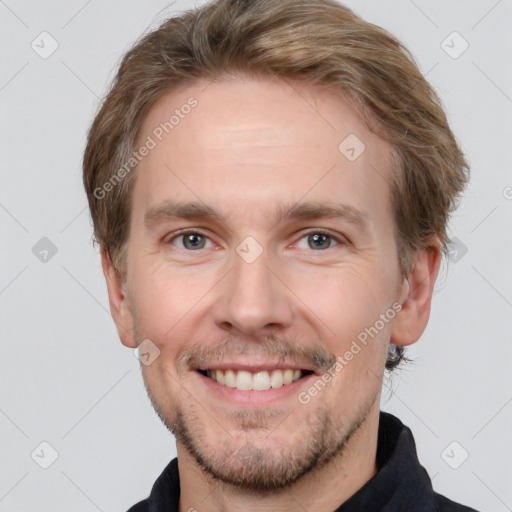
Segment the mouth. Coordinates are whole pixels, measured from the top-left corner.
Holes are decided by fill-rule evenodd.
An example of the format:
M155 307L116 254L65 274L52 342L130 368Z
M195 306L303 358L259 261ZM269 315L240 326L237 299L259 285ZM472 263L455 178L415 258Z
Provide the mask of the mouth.
M306 378L314 373L312 370L289 369L280 369L251 371L231 369L212 369L204 370L198 369L197 372L203 376L214 381L223 387L235 389L242 391L256 391L263 392L284 387L287 387L300 380Z

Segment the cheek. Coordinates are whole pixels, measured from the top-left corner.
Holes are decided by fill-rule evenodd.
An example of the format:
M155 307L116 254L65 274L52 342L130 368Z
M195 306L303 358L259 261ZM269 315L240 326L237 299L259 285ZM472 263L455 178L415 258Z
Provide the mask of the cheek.
M151 382L158 372L165 371L175 374L174 361L177 354L186 342L186 336L182 331L187 315L200 297L198 290L196 294L184 278L169 276L161 264L153 264L149 261L133 266L134 272L130 275L129 298L138 343L149 338L159 352L159 356L151 365L142 367L147 379ZM165 375L160 376L165 379Z
M394 311L391 307L393 299L389 289L383 284L378 272L373 272L368 269L364 271L355 266L320 272L303 273L296 281L296 292L313 311L315 325L323 325L323 343L326 349L338 357L341 367L337 373L340 377L336 385L350 391L350 396L366 395L379 381L384 367ZM304 315L311 314L304 310Z
M319 320L323 322L331 335L345 338L355 336L360 330L373 324L386 309L391 305L387 303L391 294L382 285L376 272L372 273L369 269L354 265L346 265L342 267L326 269L310 269L306 272L295 273L290 279L290 286Z
M195 268L181 268L173 267L162 257L150 256L142 257L131 266L133 270L130 281L131 301L137 313L138 322L156 337L160 339L176 327L194 308L201 300L212 286L213 276L209 279L204 273L199 274Z

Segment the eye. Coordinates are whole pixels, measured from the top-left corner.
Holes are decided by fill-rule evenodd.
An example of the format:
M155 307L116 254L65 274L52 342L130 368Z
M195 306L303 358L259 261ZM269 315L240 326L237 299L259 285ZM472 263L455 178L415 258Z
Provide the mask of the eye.
M196 231L187 231L174 236L164 242L170 244L187 251L196 251L202 249L214 247L212 241L205 235ZM322 251L343 243L342 240L322 231L316 231L307 234L301 238L296 245L301 249L311 249L317 251Z
M302 249L325 250L339 244L340 242L330 235L323 232L319 231L310 233L301 238L296 246Z
M212 247L213 245L210 239L202 234L194 231L190 231L179 234L168 240L168 243L175 245L181 249L195 251L193 250L197 250Z

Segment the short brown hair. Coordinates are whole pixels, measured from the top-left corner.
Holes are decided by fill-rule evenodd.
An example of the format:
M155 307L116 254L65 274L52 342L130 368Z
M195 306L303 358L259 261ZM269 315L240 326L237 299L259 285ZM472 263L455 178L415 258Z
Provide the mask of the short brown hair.
M114 81L90 129L83 162L84 183L88 198L96 239L118 269L123 267L122 254L128 238L133 172L128 173L110 190L106 199L99 197L97 191L113 178L131 157L142 123L154 103L165 94L201 79L214 79L221 74L231 72L290 79L314 85L336 86L354 106L371 129L390 144L396 167L390 186L400 269L405 277L412 268L414 252L428 247L433 237L438 237L446 254L448 246L447 221L468 179L468 166L449 126L438 96L422 75L409 52L399 41L383 29L365 21L334 0L217 0L167 20L157 29L143 36L123 58Z

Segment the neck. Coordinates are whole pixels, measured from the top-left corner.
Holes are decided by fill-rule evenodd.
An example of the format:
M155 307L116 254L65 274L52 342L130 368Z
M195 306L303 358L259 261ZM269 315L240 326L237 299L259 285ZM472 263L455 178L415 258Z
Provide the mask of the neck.
M291 486L265 495L248 492L208 478L204 474L181 443L177 442L177 449L181 492L179 512L185 512L199 510L203 512L229 512L235 510L255 511L260 510L278 510L285 512L301 509L311 511L335 510L356 492L377 473L376 457L379 414L379 404L376 403L361 426L348 443L342 453L320 468L312 470Z

